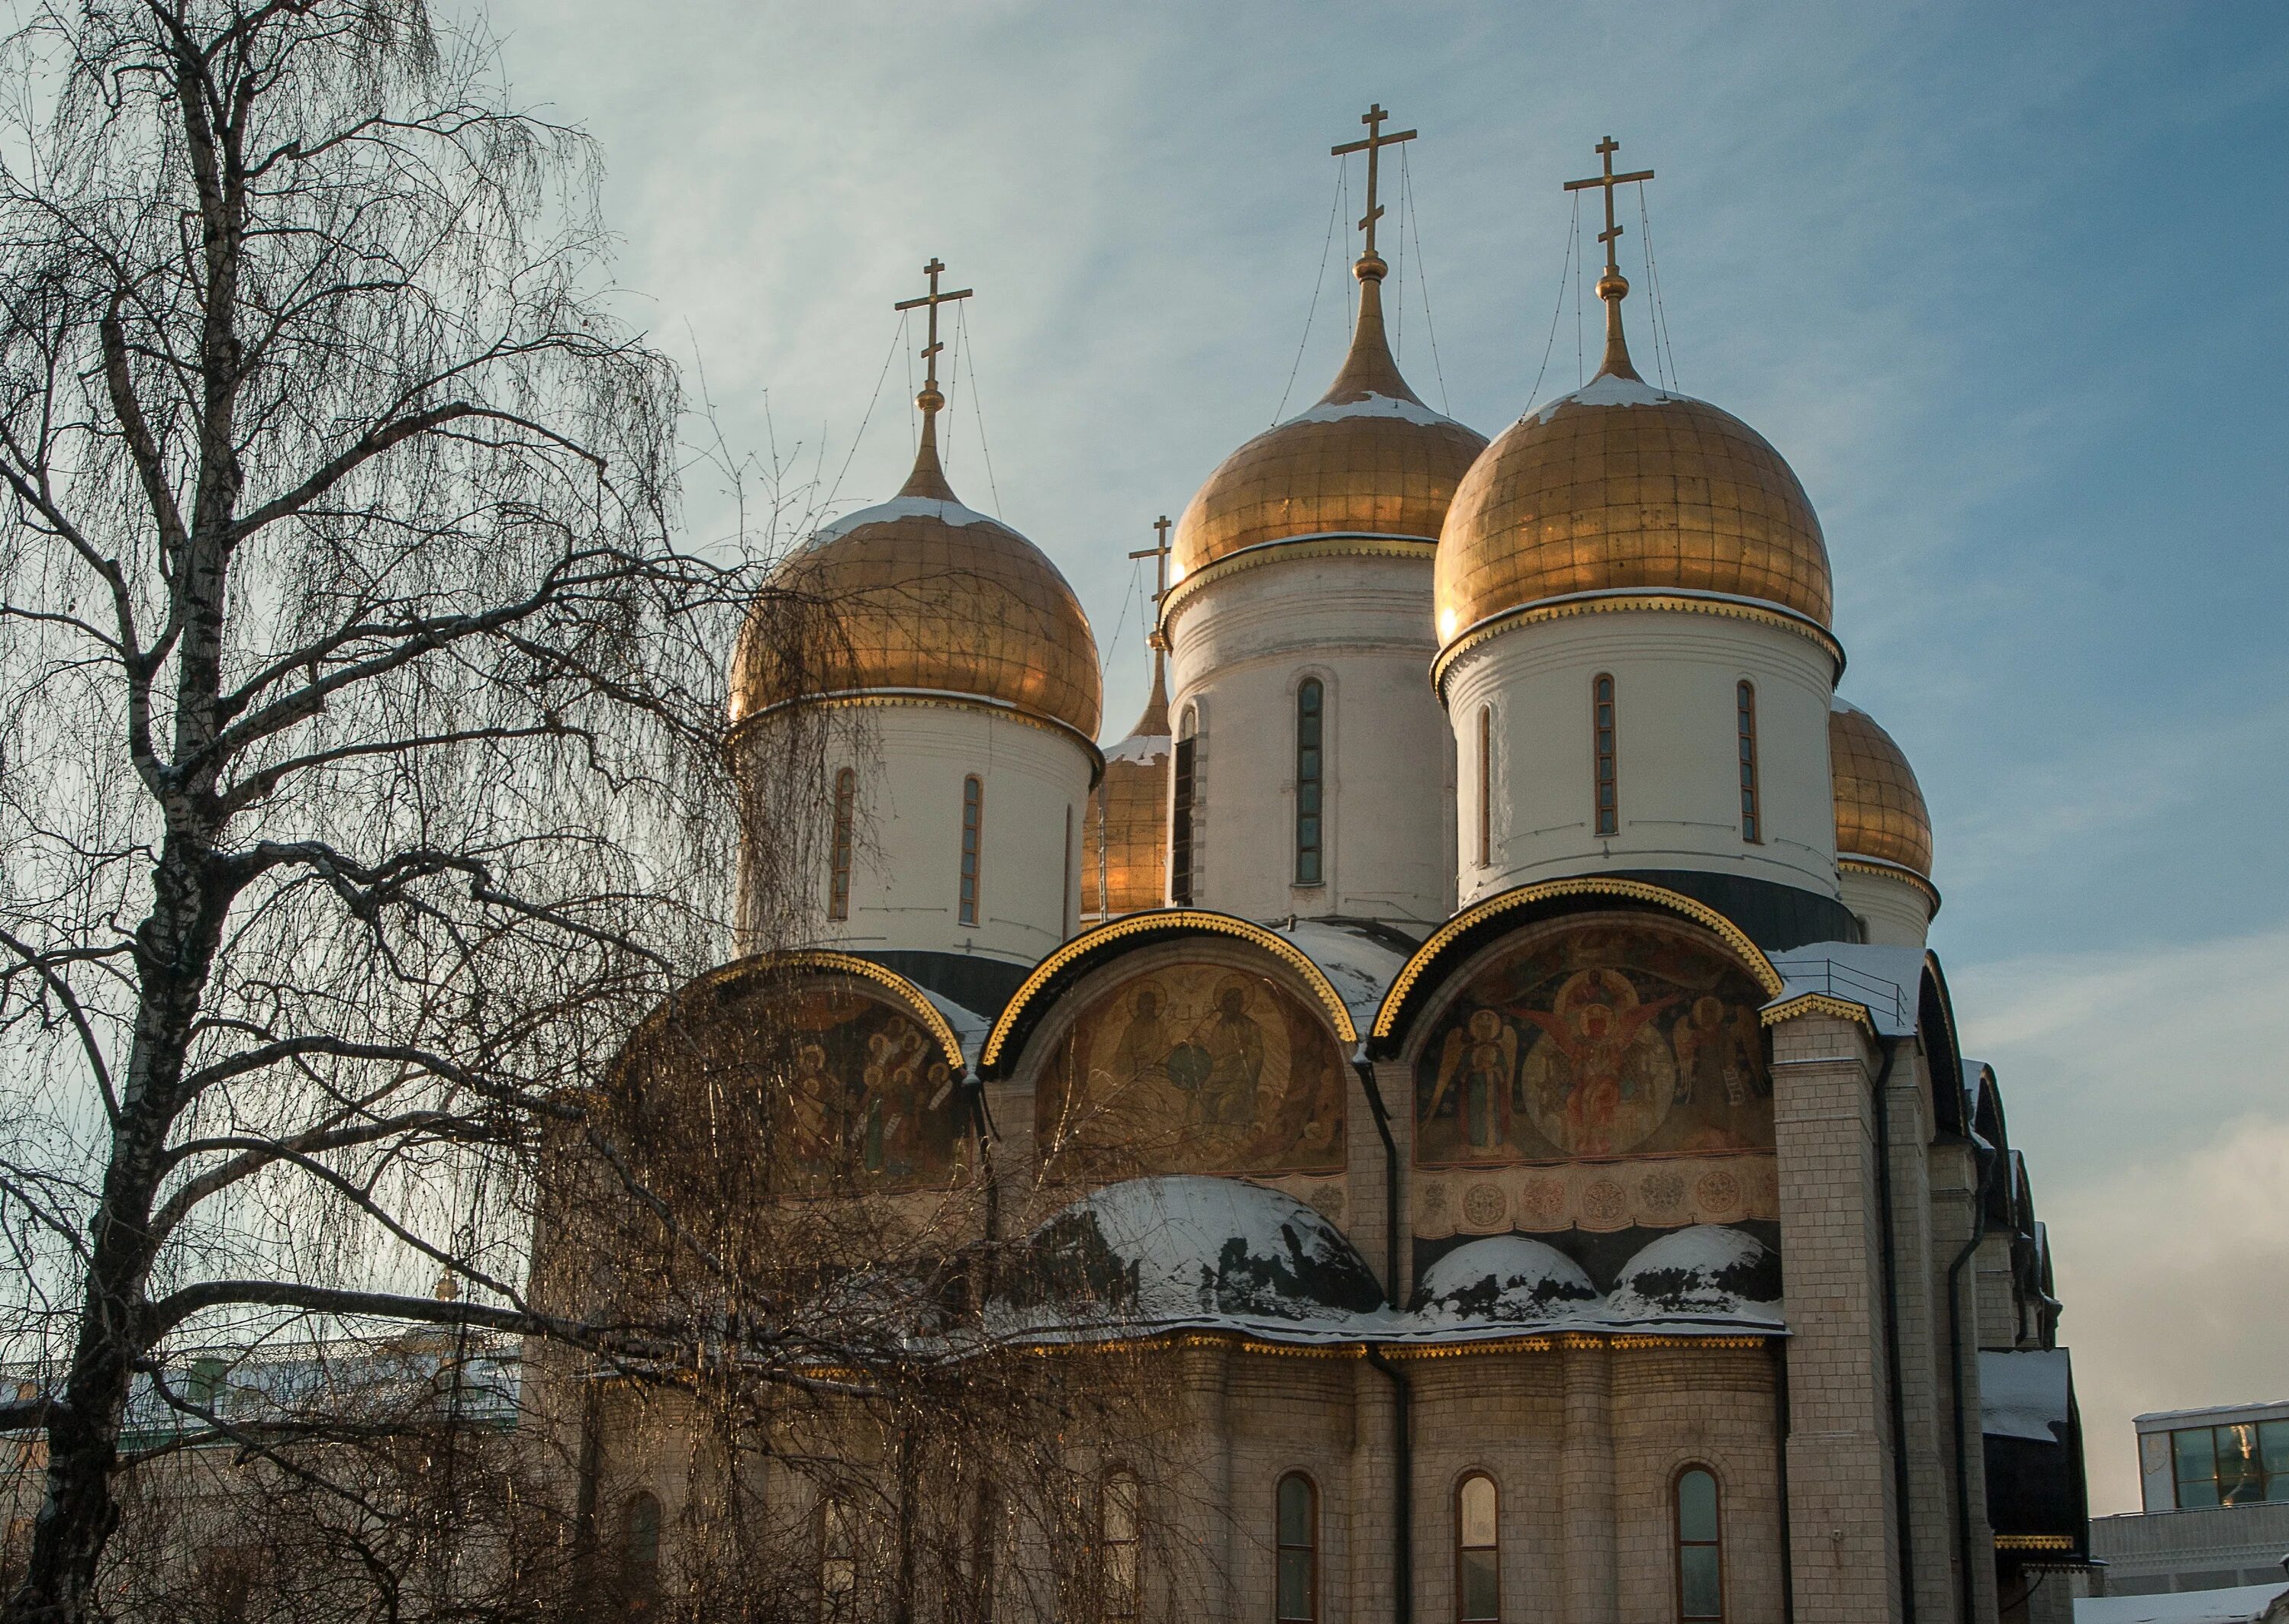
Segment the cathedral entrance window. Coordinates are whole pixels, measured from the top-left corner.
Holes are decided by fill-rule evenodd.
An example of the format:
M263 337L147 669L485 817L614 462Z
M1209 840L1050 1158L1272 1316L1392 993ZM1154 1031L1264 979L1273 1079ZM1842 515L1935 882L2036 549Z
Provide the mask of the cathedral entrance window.
M1678 1615L1680 1624L1720 1624L1724 1619L1722 1550L1719 1490L1715 1477L1703 1467L1689 1467L1679 1474L1674 1483L1674 1520L1676 1541Z
M830 888L828 918L840 921L849 918L850 882L857 791L855 769L844 768L835 776L830 849Z
M1598 836L1608 837L1619 834L1615 684L1613 675L1601 673L1593 680L1593 727L1595 761L1594 829Z
M1194 817L1197 781L1198 712L1189 706L1184 712L1174 751L1169 862L1169 900L1176 906L1191 906L1194 901L1195 840Z
M1297 690L1296 745L1296 841L1295 883L1302 887L1322 884L1322 804L1324 773L1324 687L1319 680L1306 680Z
M1099 1493L1101 1616L1105 1619L1133 1619L1137 1615L1140 1584L1140 1489L1137 1478L1126 1472L1117 1471L1107 1476Z
M1456 1580L1458 1624L1496 1624L1500 1618L1498 1493L1494 1479L1483 1473L1474 1473L1464 1478L1457 1491Z
M979 901L982 833L983 787L979 776L966 776L963 784L959 901L959 923L975 927L979 921Z
M1736 722L1742 832L1744 841L1761 843L1760 815L1756 727L1756 705L1754 686L1744 679L1736 687Z
M1310 1477L1294 1471L1280 1479L1277 1496L1277 1557L1275 1619L1278 1624L1314 1624L1317 1620L1318 1493Z

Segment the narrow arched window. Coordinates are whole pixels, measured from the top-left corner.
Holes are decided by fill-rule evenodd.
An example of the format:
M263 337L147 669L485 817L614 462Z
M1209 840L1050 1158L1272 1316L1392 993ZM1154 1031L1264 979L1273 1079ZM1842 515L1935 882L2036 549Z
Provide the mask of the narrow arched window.
M1495 1480L1481 1472L1465 1477L1458 1487L1456 1509L1456 1584L1458 1624L1496 1624L1501 1618L1499 1570L1498 1494Z
M1616 836L1619 829L1615 701L1615 681L1610 674L1600 673L1593 681L1593 724L1596 776L1594 810L1596 833L1601 837Z
M1296 735L1295 880L1298 886L1315 886L1322 883L1322 796L1324 778L1324 689L1321 681L1312 678L1303 682L1297 690Z
M1300 1472L1285 1475L1279 1482L1277 1495L1277 1560L1275 1618L1279 1624L1315 1624L1317 1618L1318 1493L1311 1479Z
M619 1533L619 1588L626 1617L632 1620L651 1618L657 1612L659 1596L661 1509L658 1498L645 1491L629 1494L621 1505Z
M1761 841L1761 831L1756 727L1756 704L1754 686L1744 679L1736 685L1736 717L1743 839L1751 843Z
M1719 1488L1714 1476L1704 1468L1690 1467L1678 1474L1674 1487L1674 1509L1678 1615L1680 1624L1705 1624L1724 1620L1723 1569Z
M1101 1616L1107 1619L1132 1619L1137 1615L1140 1582L1140 1489L1137 1479L1128 1473L1117 1471L1105 1477L1100 1491L1099 1521Z
M844 1624L856 1617L858 1568L855 1517L850 1508L841 1501L830 1499L820 1501L818 1527L819 1615L823 1624Z
M1477 763L1478 863L1481 868L1491 864L1491 828L1493 804L1491 790L1492 755L1491 724L1491 706L1482 705L1478 713Z
M959 902L959 923L975 927L979 921L982 841L983 790L981 778L971 775L963 780Z
M841 921L849 918L857 786L855 769L845 768L837 772L834 785L830 853L830 888L828 917Z
M1197 711L1189 706L1184 711L1174 753L1170 829L1169 899L1176 906L1191 906L1194 896L1195 849L1195 805L1197 788Z

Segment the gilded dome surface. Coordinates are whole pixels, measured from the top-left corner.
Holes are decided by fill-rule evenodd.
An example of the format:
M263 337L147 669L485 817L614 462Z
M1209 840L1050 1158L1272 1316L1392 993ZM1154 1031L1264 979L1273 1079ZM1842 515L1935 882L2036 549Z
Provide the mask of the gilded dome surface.
M735 661L731 703L735 720L794 698L890 690L936 692L983 699L1069 727L1093 741L1101 720L1101 678L1093 633L1079 601L1057 567L1033 545L1009 527L963 506L946 485L928 427L913 473L897 498L829 525L788 557L771 576L772 592L751 612Z
M1634 376L1608 372L1506 429L1470 469L1448 509L1435 569L1438 633L1445 644L1487 619L1551 598L1615 590L1687 591L1760 600L1828 625L1833 596L1830 564L1819 522L1798 481L1775 449L1747 425L1711 403L1657 389Z
M1152 691L1144 712L1128 736L1105 751L1104 777L1089 795L1084 827L1081 912L1084 919L1094 922L1163 905L1166 893L1167 828L1171 739L1162 664L1156 656Z
M1838 852L1841 856L1856 856L1899 864L1929 879L1933 862L1932 827L1925 800L1907 759L1890 736L1865 712L1839 700L1834 703L1830 714L1830 738Z
M1307 536L1349 534L1435 539L1459 481L1486 444L1483 435L1424 406L1400 375L1388 347L1380 302L1381 260L1360 262L1361 302L1351 350L1333 386L1313 408L1249 440L1216 469L1186 507L1174 537L1172 583L1247 547Z

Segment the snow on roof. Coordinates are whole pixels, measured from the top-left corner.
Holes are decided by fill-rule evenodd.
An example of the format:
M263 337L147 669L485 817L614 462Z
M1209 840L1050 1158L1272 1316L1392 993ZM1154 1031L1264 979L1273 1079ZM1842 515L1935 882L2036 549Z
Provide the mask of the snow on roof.
M1425 1328L1476 1325L1540 1324L1579 1315L1582 1305L1599 1305L1599 1294L1581 1266L1547 1243L1518 1234L1481 1237L1448 1253L1426 1270L1418 1284L1416 1318Z
M900 497L853 513L818 530L799 551L807 552L824 547L862 526L914 517L934 518L951 526L964 528L980 524L999 526L1001 522L957 501L924 498Z
M1292 423L1327 423L1358 418L1389 418L1427 426L1452 425L1456 421L1416 402L1373 393L1361 399L1336 403L1323 402L1288 420Z
M1823 993L1868 1007L1880 1036L1902 1037L1914 1034L1925 951L1918 947L1830 941L1804 944L1772 957L1772 963L1783 977L1784 986L1775 1004L1810 993Z
M1599 407L1649 405L1689 398L1664 392L1638 378L1630 378L1609 373L1602 373L1585 386L1570 394L1559 397L1536 414L1536 421L1545 423L1562 407L1569 403Z
M1746 1231L1714 1225L1695 1225L1668 1233L1642 1248L1622 1270L1607 1304L1610 1318L1625 1320L1681 1319L1745 1320L1778 1325L1782 1288L1778 1255Z
M1982 1432L1989 1436L2026 1439L2046 1444L2065 1442L2063 1430L2070 1420L2071 1368L2067 1349L2031 1349L2024 1350L1982 1350L1978 1357Z
M974 1070L978 1063L983 1046L991 1030L991 1021L919 983L913 983L929 1004L944 1016L955 1033L966 1064Z
M2143 1413L2133 1417L2133 1425L2143 1428L2149 1423L2165 1423L2200 1420L2220 1422L2245 1419L2279 1419L2289 1414L2289 1399L2213 1405Z
M1357 1030L1365 1036L1389 988L1407 961L1408 954L1352 927L1324 920L1296 920L1274 931L1290 942L1321 969L1344 1001Z
M2289 1592L2289 1581L2260 1585L2150 1596L2080 1598L2074 1601L2073 1624L2256 1624L2269 1617L2269 1610Z
M1149 763L1165 759L1169 752L1171 741L1168 734L1133 734L1102 752L1107 764L1124 761Z

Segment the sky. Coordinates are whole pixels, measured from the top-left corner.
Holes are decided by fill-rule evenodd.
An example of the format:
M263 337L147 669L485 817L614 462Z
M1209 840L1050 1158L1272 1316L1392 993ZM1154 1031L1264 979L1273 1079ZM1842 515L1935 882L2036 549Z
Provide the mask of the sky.
M2289 314L2289 9L2275 4L1484 4L978 3L797 4L768 0L500 0L490 11L514 93L602 141L623 309L680 360L722 445L836 513L890 495L911 457L913 378L892 346L931 255L976 296L959 308L948 466L956 489L1041 545L1081 593L1107 659L1106 737L1124 733L1143 703L1138 549L1232 448L1326 387L1343 346L1349 258L1333 144L1355 139L1371 100L1419 131L1384 229L1403 369L1424 398L1488 434L1579 379L1566 179L1593 172L1601 135L1639 169L1677 383L1752 423L1790 458L1821 513L1836 571L1845 696L1875 714L1910 754L1933 808L1943 909L1934 927L1968 1049L1994 1062L2054 1245L2086 1429L2094 1511L2134 1509L2133 1413L2289 1394L2289 847L2279 836L2289 785L2289 540L2283 524ZM726 482L695 466L688 514L697 539L733 528ZM1650 330L1635 200L1627 201L1633 333Z

